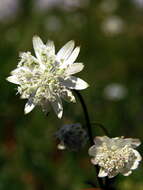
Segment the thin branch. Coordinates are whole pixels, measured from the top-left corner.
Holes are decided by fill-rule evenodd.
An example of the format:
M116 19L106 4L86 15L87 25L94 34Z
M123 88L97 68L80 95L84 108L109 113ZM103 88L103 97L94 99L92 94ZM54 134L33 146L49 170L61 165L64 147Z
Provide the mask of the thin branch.
M74 90L73 90L76 94L81 104L83 110L86 123L87 130L89 138L90 144L91 146L94 145L93 137L92 133L92 129L89 116L87 107L84 100L82 96L79 92L80 91ZM95 168L96 170L96 176L98 183L101 188L105 187L104 186L102 179L97 176L97 175L99 172L99 168L96 164Z
M88 112L85 102L81 94L76 90L73 91L76 93L76 94L81 104L83 110L86 123L87 131L88 129L88 134L90 142L91 147L94 143L93 140L93 138L92 132L91 125Z
M108 135L106 136L110 137L110 135L108 131L103 124L95 122L91 123L91 125L95 125L99 127L104 131L105 135Z

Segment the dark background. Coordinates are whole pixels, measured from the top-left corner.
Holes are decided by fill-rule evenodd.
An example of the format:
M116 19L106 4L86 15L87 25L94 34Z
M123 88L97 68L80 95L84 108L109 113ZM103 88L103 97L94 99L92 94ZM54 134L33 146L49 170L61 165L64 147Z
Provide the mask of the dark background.
M84 125L84 119L79 102L76 104L69 104L64 101L64 112L63 119L60 121L52 110L47 118L37 106L29 115L24 115L23 109L24 109L25 100L21 100L16 93L16 85L7 82L5 78L9 76L10 71L15 68L19 60L19 52L26 51L33 51L32 42L32 37L36 34L40 36L45 43L49 39L54 40L57 51L68 41L72 39L75 40L76 44L81 46L81 51L77 61L85 63L85 69L77 75L90 84L89 88L81 92L87 104L92 122L100 122L108 129L112 137L119 136L123 136L143 139L143 0L37 0L0 0L0 106L0 190L68 190L81 190L89 186L86 181L91 180L95 181L95 171L90 163L89 157L87 153L89 146L79 152L61 151L57 150L57 141L54 134L63 124L67 124L80 122ZM126 177L118 176L116 180L116 186L120 190L143 190L143 169L141 163L139 169L133 172L132 176ZM105 135L100 128L93 126L94 135ZM143 152L143 145L139 147L140 152Z

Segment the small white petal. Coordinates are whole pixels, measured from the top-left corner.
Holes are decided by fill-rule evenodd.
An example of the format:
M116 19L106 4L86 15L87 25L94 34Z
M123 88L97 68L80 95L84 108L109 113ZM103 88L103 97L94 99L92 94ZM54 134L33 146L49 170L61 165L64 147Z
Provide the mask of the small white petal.
M40 37L38 36L34 36L33 39L33 47L36 55L39 60L40 60L40 55L41 57L40 53L42 47L43 48L45 46Z
M138 147L141 143L141 141L139 139L127 138L125 139L124 139L127 145L128 144L130 145L134 148Z
M77 58L79 54L80 50L80 47L76 47L69 57L65 63L66 65L70 65L74 63L74 62Z
M70 55L74 47L74 41L70 40L72 41L67 42L58 52L57 55L57 59L59 60L63 59L61 60L66 60Z
M17 68L11 71L11 75L15 75L20 72L22 67L18 67L20 68Z
M11 72L12 75L16 75L15 76L24 71L26 73L31 73L31 70L27 67L22 66L20 67L19 67L15 69Z
M89 86L86 82L79 78L72 76L68 76L70 77L66 77L68 78L66 79L61 80L61 83L68 88L73 89L80 90L85 89Z
M83 70L84 66L83 63L75 63L73 64L68 67L67 67L66 71L67 75L72 75L79 72Z
M75 98L73 94L70 90L66 89L61 95L63 99L67 100L66 101L75 103L76 102Z
M138 169L139 161L135 160L132 167L130 168L133 170L135 170L137 167Z
M29 95L28 97L26 94L21 94L20 98L23 99L28 99Z
M96 158L92 158L91 161L91 162L93 165L97 165L98 163L96 160Z
M132 151L133 151L136 157L136 160L134 162L132 167L130 168L133 170L137 168L139 164L139 163L142 159L142 158L138 151L137 151L133 149Z
M96 157L97 151L96 146L94 144L93 146L89 148L88 153L91 157L92 156Z
M106 172L105 171L102 167L99 172L98 177L105 177L109 174Z
M94 139L94 143L99 146L102 146L100 145L104 142L108 144L111 140L109 137L105 136L96 136Z
M138 161L141 161L142 159L141 155L140 154L137 150L133 149L133 151L135 155L136 156Z
M132 172L133 171L128 171L126 172L122 173L124 172L121 173L125 176L129 176Z
M40 37L38 36L34 36L33 39L33 45L34 49L38 49L44 46L44 44Z
M30 113L34 108L35 106L35 104L31 103L28 102L30 101L28 101L25 106L24 111L25 115L26 114Z
M55 55L55 46L53 41L49 40L48 41L46 45L48 48L49 46L49 48L53 55Z
M8 81L15 84L20 84L16 76L13 75L13 76L8 77L7 80Z
M65 150L66 148L64 144L63 143L59 143L61 144L58 144L57 148L60 150Z
M55 102L51 102L51 104L55 112L59 119L60 118L61 120L63 113L63 108L61 98L57 96L56 99L56 101Z
M113 170L111 174L110 172L108 175L108 178L112 178L116 176L117 174L118 176L118 172L116 171L113 172Z

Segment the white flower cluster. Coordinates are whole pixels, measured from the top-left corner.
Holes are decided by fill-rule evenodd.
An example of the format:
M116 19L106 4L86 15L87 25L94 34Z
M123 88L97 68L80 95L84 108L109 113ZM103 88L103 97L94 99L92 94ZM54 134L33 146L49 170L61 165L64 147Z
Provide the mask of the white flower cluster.
M100 177L104 177L109 176L107 177L111 178L115 176L119 173L121 173L125 176L127 176L131 174L133 170L137 168L140 161L141 161L141 157L138 151L133 148L135 148L140 145L140 143L139 139L126 138L122 137L110 138L106 136L102 136L104 137L96 137L94 141L96 143L89 150L89 155L94 157L90 161L95 165L99 165L100 169L98 176Z
M7 78L8 81L14 83L18 85L18 92L21 96L22 99L29 99L25 106L25 113L30 113L36 105L40 105L44 111L47 111L50 103L59 118L61 118L63 113L63 108L61 98L62 98L68 101L75 102L75 99L70 89L82 90L88 87L87 83L81 79L73 76L72 75L79 72L83 69L84 65L81 63L74 63L79 53L80 49L79 47L74 48L74 41L70 41L63 46L58 52L59 53L55 54L55 47L53 41L48 41L46 45L42 41L39 36L33 36L33 45L36 57L32 56L30 52L25 52L20 54L21 59L16 69L11 72L11 76Z

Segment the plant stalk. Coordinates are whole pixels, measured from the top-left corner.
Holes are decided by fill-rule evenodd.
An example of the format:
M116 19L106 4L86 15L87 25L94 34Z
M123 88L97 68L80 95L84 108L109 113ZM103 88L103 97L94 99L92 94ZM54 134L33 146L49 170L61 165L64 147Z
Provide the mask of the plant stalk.
M75 90L74 91L76 94L79 100L82 107L85 119L87 130L89 138L90 144L91 146L94 145L93 137L92 133L92 129L90 120L87 107L83 98L79 91ZM104 187L102 179L97 176L97 175L99 171L99 170L98 166L95 166L96 172L96 176L98 184L100 187L101 188L103 188Z

